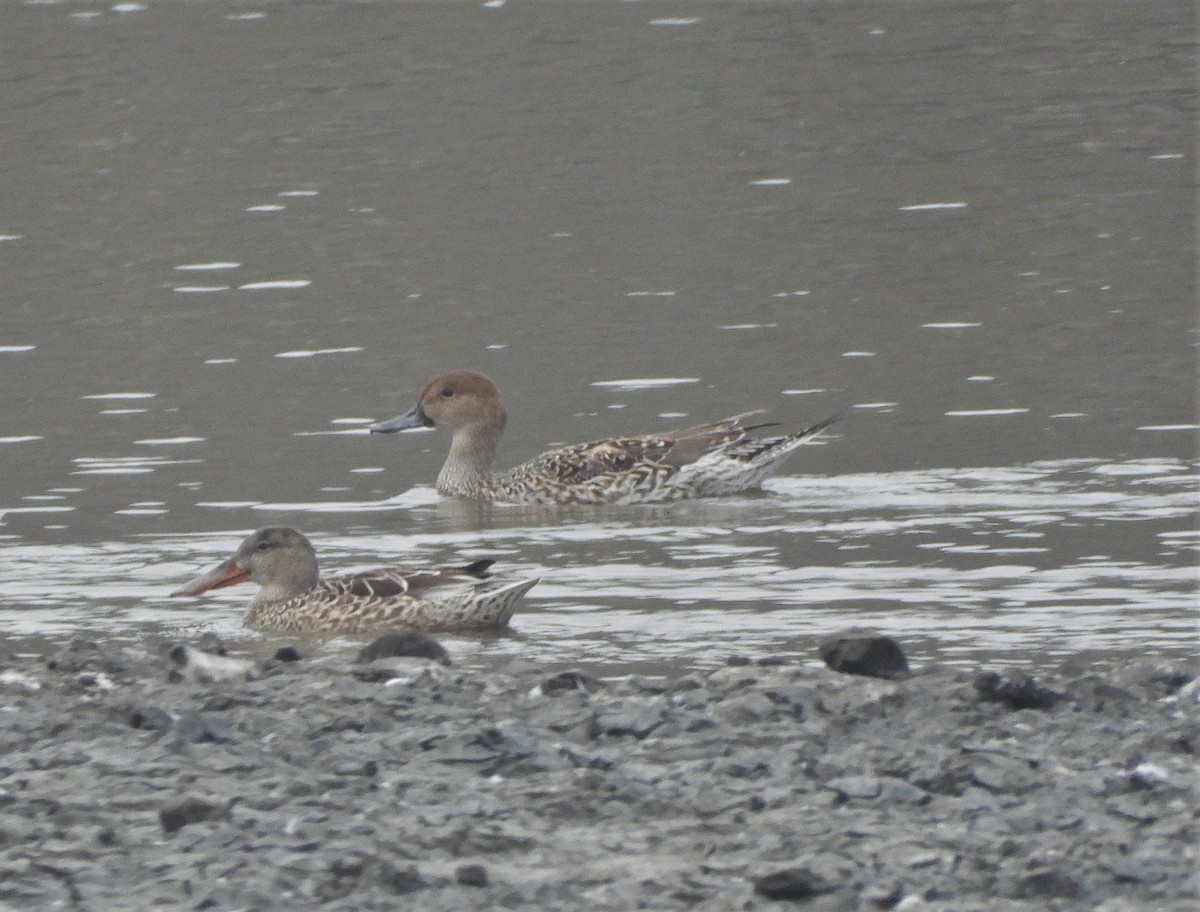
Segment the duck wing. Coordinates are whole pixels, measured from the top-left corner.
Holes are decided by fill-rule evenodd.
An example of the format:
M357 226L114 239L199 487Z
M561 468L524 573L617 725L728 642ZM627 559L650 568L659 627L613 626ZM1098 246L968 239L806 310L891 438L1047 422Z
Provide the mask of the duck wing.
M660 433L606 439L562 448L545 453L521 467L520 472L562 484L580 484L601 475L626 473L645 466L678 468L693 462L713 450L743 441L749 431L775 425L771 423L747 425L745 419L762 413L758 410L740 414L721 420Z
M421 596L441 587L460 586L466 583L475 583L491 576L488 570L496 561L489 559L483 559L459 568L410 568L388 567L320 581L316 589L334 595L383 598L402 595Z

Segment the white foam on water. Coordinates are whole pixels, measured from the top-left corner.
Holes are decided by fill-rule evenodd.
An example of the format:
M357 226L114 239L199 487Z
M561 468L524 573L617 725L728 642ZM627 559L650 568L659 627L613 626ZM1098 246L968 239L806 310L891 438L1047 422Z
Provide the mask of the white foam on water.
M99 414L106 415L119 415L142 414L148 413L150 409L140 408L124 408L120 409L102 409Z
M300 189L298 190L282 191L278 193L279 196L284 197L314 197L318 195L320 191L308 189Z
M193 294L200 294L217 293L231 290L232 286L226 285L184 285L173 288L174 293Z
M91 394L85 395L79 398L86 400L134 400L154 398L158 394L150 392L117 392L113 393Z
M1017 407L1013 408L1001 408L969 410L952 410L944 412L945 416L958 417L981 417L1002 416L1026 413L1030 411L1028 408Z
M939 322L937 323L926 323L922 324L922 328L939 329L958 329L982 327L983 324L979 322Z
M36 346L34 345L0 345L0 353L20 353L35 350Z
M1141 431L1191 431L1200 430L1200 424L1167 424L1163 425L1154 425L1140 426L1135 429Z
M664 378L634 378L614 380L594 381L590 385L594 387L624 391L657 388L696 383L700 382L699 378L681 378L668 377Z
M163 445L175 445L204 442L207 438L190 436L178 436L180 437L162 438L150 438L132 441L134 444L139 445L158 446Z
M657 27L673 27L694 25L698 23L702 20L696 16L689 18L662 18L650 20L649 25Z
M210 365L220 365L236 363L239 360L236 358L214 358L210 359L206 359L203 363Z
M807 389L786 389L781 391L781 395L808 395L828 392L828 390L824 388L811 388Z
M967 208L967 202L955 201L953 202L943 202L912 204L900 207L898 211L925 211L948 210Z
M13 436L0 436L0 444L9 444L31 442L44 439L42 435L15 435Z
M750 184L754 186L783 186L792 184L792 179L788 178L766 178L750 181Z
M343 347L312 350L298 350L281 352L275 355L276 358L308 358L323 355L362 352L365 348L358 346Z
M238 262L230 261L213 261L209 262L194 263L178 265L174 267L175 270L184 271L212 271L227 270L239 268L242 264Z
M875 357L877 353L869 351L848 351L842 353L840 357L851 358L864 358Z
M281 280L272 280L246 283L238 286L238 290L278 290L295 289L307 287L312 284L312 280L302 279L283 279Z
M244 211L251 212L277 212L285 210L287 206L280 204L263 204L247 207Z

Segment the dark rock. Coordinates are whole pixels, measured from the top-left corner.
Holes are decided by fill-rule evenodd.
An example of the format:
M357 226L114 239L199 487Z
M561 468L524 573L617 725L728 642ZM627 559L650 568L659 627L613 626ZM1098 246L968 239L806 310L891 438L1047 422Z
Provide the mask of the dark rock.
M907 660L900 645L890 637L874 635L870 636L841 636L829 639L820 644L819 651L822 658L829 668L842 673L890 679L905 675L910 671Z
M826 893L834 892L839 886L831 883L819 874L805 867L797 867L774 872L753 879L754 892L772 900L807 900Z
M476 887L484 887L488 885L489 881L487 870L482 864L466 864L458 867L455 871L455 880L460 885Z
M603 685L601 681L585 673L577 671L567 671L552 676L543 680L539 686L542 693L546 695L551 695L567 691L577 691L589 694L594 693L600 689Z
M1012 673L1006 677L994 671L985 671L976 676L973 684L981 702L996 702L1012 710L1034 709L1039 710L1049 710L1064 698L1062 694L1038 684L1032 676L1024 673Z
M303 653L295 646L289 645L278 648L272 657L278 662L289 663L302 660L304 657Z
M1048 867L1031 872L1021 877L1017 884L1016 895L1020 897L1033 898L1069 899L1079 896L1082 891L1081 886L1077 880L1056 867Z
M162 828L168 835L172 835L188 825L209 820L229 820L227 807L212 801L193 796L189 796L179 801L159 809L159 818Z
M164 710L156 706L145 705L129 707L126 711L126 719L131 728L140 730L161 731L168 731L173 725L172 717Z
M441 644L431 637L417 632L405 631L384 634L371 642L360 651L356 659L357 663L368 663L382 658L409 657L428 659L447 666L451 664L448 653Z

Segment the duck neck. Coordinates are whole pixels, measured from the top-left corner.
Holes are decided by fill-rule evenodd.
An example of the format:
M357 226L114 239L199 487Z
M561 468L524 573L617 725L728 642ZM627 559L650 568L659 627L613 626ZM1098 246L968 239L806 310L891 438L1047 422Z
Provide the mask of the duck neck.
M476 496L484 491L491 477L494 458L505 422L502 417L491 425L471 425L457 429L453 434L449 454L438 476L436 487L442 493L463 496Z
M316 586L319 580L319 573L314 560L313 565L300 567L282 577L272 579L261 584L258 592L250 604L253 606L267 605L285 601L304 594Z

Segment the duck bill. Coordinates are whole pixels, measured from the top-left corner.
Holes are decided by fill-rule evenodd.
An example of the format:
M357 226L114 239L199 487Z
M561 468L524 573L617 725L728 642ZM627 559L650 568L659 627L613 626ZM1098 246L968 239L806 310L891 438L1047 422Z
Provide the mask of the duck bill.
M207 573L197 577L180 589L172 593L172 597L185 596L196 596L211 590L234 585L251 579L249 571L239 567L232 559L223 563L211 571Z
M410 429L434 427L434 423L427 415L419 403L405 414L389 420L371 425L369 429L370 433L392 433Z

